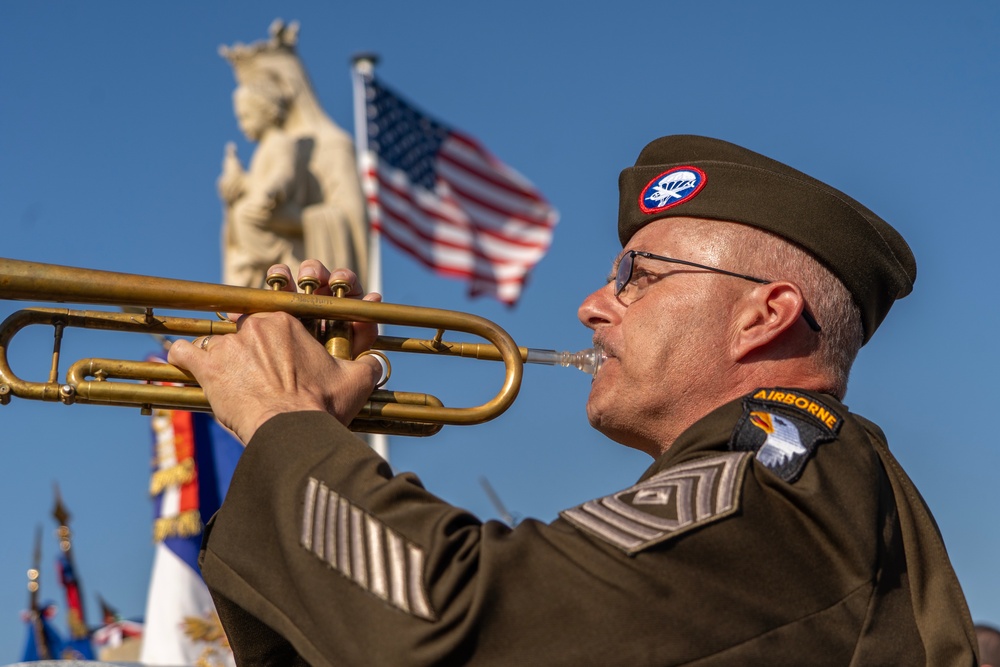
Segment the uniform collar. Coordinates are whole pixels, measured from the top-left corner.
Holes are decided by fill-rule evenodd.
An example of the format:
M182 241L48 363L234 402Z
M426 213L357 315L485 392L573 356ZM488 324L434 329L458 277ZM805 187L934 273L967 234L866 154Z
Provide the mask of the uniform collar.
M665 453L658 457L640 478L640 482L665 469L677 464L697 457L706 452L728 451L728 444L734 429L744 410L743 401L762 390L756 389L747 394L725 404L712 411L697 421L682 433ZM793 391L818 399L846 417L849 409L832 395L801 389L795 389Z

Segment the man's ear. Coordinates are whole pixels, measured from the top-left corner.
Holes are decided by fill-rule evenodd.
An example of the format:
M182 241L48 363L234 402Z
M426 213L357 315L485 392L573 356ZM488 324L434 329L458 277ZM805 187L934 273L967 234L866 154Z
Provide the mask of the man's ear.
M738 307L736 318L739 327L735 335L733 343L734 359L741 360L755 352L761 351L797 323L801 316L806 303L800 289L796 284L785 281L776 281L771 283L761 285L748 294Z

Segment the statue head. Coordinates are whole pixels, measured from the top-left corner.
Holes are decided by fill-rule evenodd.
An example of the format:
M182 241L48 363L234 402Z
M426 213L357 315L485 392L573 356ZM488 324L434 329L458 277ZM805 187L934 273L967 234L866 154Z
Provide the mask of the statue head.
M269 28L270 38L247 45L239 43L232 46L220 46L219 53L231 64L239 88L247 87L280 108L270 110L280 121L286 130L292 133L315 129L316 125L327 127L332 123L321 109L303 65L296 51L298 24L276 20ZM251 106L256 104L245 99L237 99L237 117L241 116L239 106ZM237 98L249 98L248 93L242 93L237 89Z
M257 81L243 83L237 87L233 94L234 111L241 130L250 141L259 141L265 131L272 127L280 127L284 124L290 101L278 85L264 78Z

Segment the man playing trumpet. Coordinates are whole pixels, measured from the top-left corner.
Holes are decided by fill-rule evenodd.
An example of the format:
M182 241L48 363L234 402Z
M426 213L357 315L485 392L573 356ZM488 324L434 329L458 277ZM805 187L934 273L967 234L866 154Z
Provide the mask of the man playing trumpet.
M592 426L621 444L647 452L654 463L633 487L564 511L554 523L486 524L429 494L411 474L393 475L388 465L345 428L381 377L379 362L365 355L353 361L333 360L291 315L258 313L241 318L237 334L173 345L169 361L194 373L217 415L248 444L223 507L207 528L201 563L239 664L384 665L929 665L970 666L976 663L972 622L933 519L876 427L842 404L852 361L897 300L912 290L916 263L904 239L882 219L846 195L781 163L732 144L702 137L669 136L651 142L620 176L619 234L623 247L606 285L585 299L578 312L605 358L594 379L586 410ZM305 262L299 275L350 280L354 297L364 293L352 274ZM374 325L356 324L355 355L372 343Z

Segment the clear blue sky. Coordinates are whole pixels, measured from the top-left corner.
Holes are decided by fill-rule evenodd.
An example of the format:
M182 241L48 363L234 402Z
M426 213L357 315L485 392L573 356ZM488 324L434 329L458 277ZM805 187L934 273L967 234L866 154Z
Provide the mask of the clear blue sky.
M700 133L727 139L777 158L845 190L894 224L912 245L920 266L915 292L898 305L859 359L846 400L853 410L878 422L938 519L975 619L1000 623L996 481L1000 450L995 442L998 308L995 287L1000 169L1000 6L991 0L858 2L587 2L558 5L517 0L501 3L268 3L0 2L0 256L204 281L219 279L220 204L214 188L226 141L236 141L244 161L253 149L240 136L231 108L232 74L217 46L263 39L275 17L301 21L300 50L322 102L336 122L353 132L349 58L359 50L377 51L382 78L428 111L475 136L534 182L562 212L555 240L515 309L465 297L463 285L432 275L389 247L385 253L385 300L470 311L497 321L523 345L576 349L589 346L589 335L574 317L581 298L601 284L616 253L617 175L649 140L667 133ZM14 402L0 412L0 664L18 659L24 630L18 615L27 602L25 582L36 524L44 527L44 597L60 598L54 572L53 483L58 483L73 515L76 550L90 621L97 621L97 593L129 617L143 614L152 554L148 476L151 456L148 420L135 410ZM628 486L648 465L646 456L625 450L589 429L583 412L589 378L575 371L532 367L516 406L494 423L393 444L393 465L418 472L432 491L485 517L497 516L478 480L485 475L514 513L552 519L560 509ZM392 376L395 389L433 390L449 404L490 396L499 382L500 368L456 360L429 368L403 361ZM67 357L118 355L140 358L153 342L76 333L67 344ZM35 378L45 371L47 342L37 335L14 341L15 370ZM0 316L16 310L16 303L0 302ZM692 384L699 378L664 378Z

